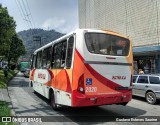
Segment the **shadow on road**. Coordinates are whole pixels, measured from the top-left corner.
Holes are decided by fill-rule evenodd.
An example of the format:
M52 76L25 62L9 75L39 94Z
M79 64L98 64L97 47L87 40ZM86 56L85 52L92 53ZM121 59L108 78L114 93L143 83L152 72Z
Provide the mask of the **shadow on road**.
M103 106L85 107L74 108L68 107L59 107L61 108L57 111L56 111L59 115L63 115L62 116L58 116L58 118L55 114L54 116L52 115L51 119L49 118L51 117L47 118L51 120L53 120L54 118L59 120L59 122L70 122L70 121L78 123L81 122L91 122L96 123L103 122L107 122L111 121L115 122L116 120L116 118L131 118L140 116L145 114L147 112L144 110L129 106L115 105L105 105ZM35 92L35 94L38 98L42 100L48 104L50 107L49 100L39 94ZM52 109L51 109L50 114L53 114L51 112L56 112ZM45 113L45 110L44 111Z
M136 108L134 108L129 106L111 105L107 105L105 106L93 107L75 108L69 108L63 109L60 111L59 112L68 118L75 122L111 122L111 121L115 122L116 120L116 118L130 118L137 117L146 113L146 111ZM134 112L136 113L133 113Z
M29 87L29 85L28 81L22 81L24 80L20 81L12 80L12 82L15 82L13 83L10 82L8 85L8 87Z
M17 77L15 77L8 83L8 87L29 87L29 78L25 78L22 72L21 74L20 72L15 76Z

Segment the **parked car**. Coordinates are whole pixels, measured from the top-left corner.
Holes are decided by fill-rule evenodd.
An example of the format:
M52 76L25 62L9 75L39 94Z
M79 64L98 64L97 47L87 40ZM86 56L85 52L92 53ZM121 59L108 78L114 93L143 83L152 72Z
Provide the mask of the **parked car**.
M24 74L25 77L29 77L30 71L30 69L25 69Z
M142 75L134 75L133 78L133 95L144 97L145 97L147 102L150 104L155 104L158 99L160 99L160 76L158 75L150 75L142 74L144 75L140 74Z

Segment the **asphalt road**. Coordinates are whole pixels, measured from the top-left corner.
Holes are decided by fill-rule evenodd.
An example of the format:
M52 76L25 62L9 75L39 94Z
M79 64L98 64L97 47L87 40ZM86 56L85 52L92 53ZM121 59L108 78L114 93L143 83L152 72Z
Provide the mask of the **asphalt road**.
M47 121L51 120L55 122L41 123L23 123L21 124L30 125L42 125L46 124L47 125L51 124L66 125L66 124L73 125L81 124L85 125L92 124L101 124L118 125L116 124L125 125L123 124L130 125L135 125L142 124L146 125L155 124L159 125L159 123L157 122L116 122L115 119L122 119L124 116L124 119L138 118L141 116L145 116L141 119L150 118L146 116L160 116L160 102L159 102L155 105L151 105L146 102L145 99L137 97L133 97L132 101L126 106L116 105L108 105L96 107L75 108L63 107L62 107L60 111L54 111L49 104L48 100L37 93L34 93L31 87L29 87L29 83L28 81L29 79L24 77L22 73L18 73L18 75L13 79L11 81L8 88L9 94L12 102L13 108L17 116L48 116L43 118Z

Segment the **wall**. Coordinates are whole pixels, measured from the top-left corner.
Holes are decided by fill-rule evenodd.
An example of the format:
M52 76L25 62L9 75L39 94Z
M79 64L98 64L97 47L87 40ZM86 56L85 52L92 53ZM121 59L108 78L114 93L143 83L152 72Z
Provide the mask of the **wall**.
M79 27L82 28L92 28L109 29L120 33L131 37L133 42L133 46L138 46L155 45L159 45L159 34L160 28L159 30L160 20L160 1L158 0L79 0Z

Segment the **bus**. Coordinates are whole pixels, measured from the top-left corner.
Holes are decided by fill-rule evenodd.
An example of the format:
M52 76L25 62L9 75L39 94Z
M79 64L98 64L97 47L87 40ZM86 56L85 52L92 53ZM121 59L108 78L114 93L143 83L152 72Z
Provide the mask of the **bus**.
M20 70L21 72L25 72L25 70L29 68L29 62L25 62L24 61L20 62L19 66L20 64Z
M130 38L124 36L112 31L107 30L91 29L78 29L38 49L33 53L32 58L30 76L30 85L34 88L32 89L45 97L50 100L51 106L55 110L62 106L78 107L93 106L97 106L111 104L119 104L126 105L132 98L132 77L133 65L132 44Z

